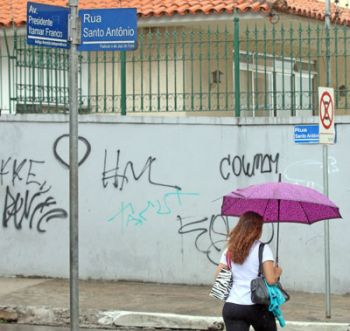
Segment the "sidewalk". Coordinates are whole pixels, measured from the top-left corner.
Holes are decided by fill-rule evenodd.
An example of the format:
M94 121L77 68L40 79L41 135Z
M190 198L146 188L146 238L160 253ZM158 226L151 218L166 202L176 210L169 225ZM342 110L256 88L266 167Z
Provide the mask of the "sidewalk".
M118 282L108 281L80 281L80 309L83 325L92 327L105 325L110 327L114 325L141 327L152 327L152 323L160 323L163 328L201 329L215 328L221 321L221 312L222 304L208 296L210 286L173 285L122 281ZM57 279L0 278L0 319L22 323L50 325L66 325L69 321L69 280ZM350 294L344 295L332 295L331 301L332 307L332 317L329 321L325 318L324 299L324 294L312 294L297 292L291 292L291 300L283 306L283 313L288 327L284 330L304 330L297 325L303 325L305 330L311 330L309 326L305 329L305 322L332 323L333 327L327 330L342 330L347 331L350 321ZM318 327L314 330L326 330ZM304 323L290 323L295 321ZM320 326L324 324L315 324Z

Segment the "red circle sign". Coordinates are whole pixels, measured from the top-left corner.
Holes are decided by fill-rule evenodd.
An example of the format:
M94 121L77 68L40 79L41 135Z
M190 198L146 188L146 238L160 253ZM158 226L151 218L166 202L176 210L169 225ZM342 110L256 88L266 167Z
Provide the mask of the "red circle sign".
M331 126L333 122L334 116L334 107L332 98L329 92L328 91L324 91L321 96L320 103L320 117L322 125L325 129L329 129Z

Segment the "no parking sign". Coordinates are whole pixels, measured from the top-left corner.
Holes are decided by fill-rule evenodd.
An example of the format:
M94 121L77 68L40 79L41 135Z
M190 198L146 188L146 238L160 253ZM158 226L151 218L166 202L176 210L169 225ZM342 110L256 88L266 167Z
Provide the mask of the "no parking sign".
M325 87L319 87L319 143L324 144L334 144L335 140L334 115L335 117L334 93L334 89Z

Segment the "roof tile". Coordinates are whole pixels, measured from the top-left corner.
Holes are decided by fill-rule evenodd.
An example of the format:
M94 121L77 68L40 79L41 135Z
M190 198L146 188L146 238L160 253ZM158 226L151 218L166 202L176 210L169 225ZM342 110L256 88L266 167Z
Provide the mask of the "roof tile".
M325 1L309 0L291 0L285 1L277 0L273 3L272 7L278 11L301 16L308 18L313 18L324 21L325 17ZM338 8L333 4L331 4L331 21L340 24L350 26L350 10L346 8L338 7Z
M136 8L140 17L152 17L182 15L189 15L218 13L232 13L235 8L242 12L268 12L272 6L276 11L322 20L324 20L324 3L316 0L215 0L79 0L79 8L114 8L123 7ZM27 0L0 0L0 26L9 26L13 23L18 26L26 24L26 6ZM336 12L334 6L332 6L332 13L332 20L342 24L350 25L350 10L345 8L340 11ZM41 3L62 6L66 6L69 0L37 0Z
M266 11L269 7L259 0L201 0L99 0L79 0L79 8L116 8L120 7L137 8L139 16L147 17L156 16L172 16L177 14L181 15L192 14L190 15L200 14L222 13L224 12L231 13L234 8L244 11L251 10L259 12L260 10ZM13 22L17 25L24 25L26 21L26 0L0 0L0 26L10 26ZM37 0L41 3L62 6L67 6L68 0Z

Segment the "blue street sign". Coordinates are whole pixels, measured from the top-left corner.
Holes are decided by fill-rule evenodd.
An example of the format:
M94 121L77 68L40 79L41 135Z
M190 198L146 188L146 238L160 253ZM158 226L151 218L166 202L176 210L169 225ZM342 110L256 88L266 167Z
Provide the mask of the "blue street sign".
M306 144L318 144L319 142L319 125L317 124L315 125L298 125L294 126L294 141L295 143Z
M68 42L68 22L69 8L41 4L32 2L27 2L27 43L31 45L62 48L68 48L71 46Z
M78 47L78 51L118 51L135 50L137 47L137 13L136 8L115 8L113 9L98 9L80 10L79 15L81 19L81 43Z

